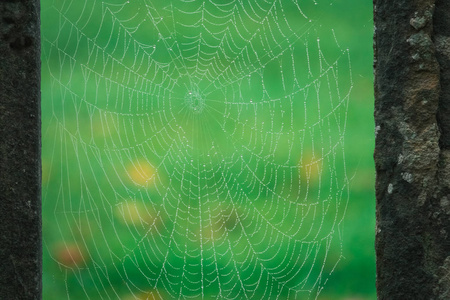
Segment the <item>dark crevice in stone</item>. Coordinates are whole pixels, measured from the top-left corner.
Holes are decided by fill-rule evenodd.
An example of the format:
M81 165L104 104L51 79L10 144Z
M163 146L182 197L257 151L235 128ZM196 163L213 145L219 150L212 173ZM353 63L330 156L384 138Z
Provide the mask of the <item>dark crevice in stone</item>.
M19 51L31 46L32 44L32 38L31 38L27 36L17 37L12 43L11 41L10 45L11 49L18 50L20 50Z
M9 24L7 25L15 23L14 19L10 17L3 17L3 19L4 23Z
M436 54L440 67L440 75L441 79L440 83L441 87L441 93L439 101L438 118L438 124L441 132L440 143L440 147L443 149L450 149L450 20L449 16L450 12L450 2L446 1L437 1L434 22L434 41L436 49Z
M435 275L434 290L437 299L450 299L450 241L449 237L450 233L450 18L448 17L450 13L450 2L446 1L436 1L435 12L433 22L433 40L436 51L436 56L440 69L440 89L439 104L437 114L437 124L439 128L440 134L439 144L440 148L439 162L436 177L437 184L435 197L431 200L429 210L430 220L428 230L430 233L430 246L428 250L430 259L429 268L433 275Z

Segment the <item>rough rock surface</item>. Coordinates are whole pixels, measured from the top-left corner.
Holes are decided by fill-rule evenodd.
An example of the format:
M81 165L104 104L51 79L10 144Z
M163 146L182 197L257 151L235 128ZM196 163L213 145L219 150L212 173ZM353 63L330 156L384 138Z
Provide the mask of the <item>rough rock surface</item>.
M0 299L41 299L41 228L40 125L40 55L39 0L1 0L0 5L0 192Z
M450 2L434 0L374 0L375 34L374 38L375 58L375 123L377 130L374 156L377 174L376 187L377 211L376 245L377 265L377 287L379 299L450 299L450 71Z

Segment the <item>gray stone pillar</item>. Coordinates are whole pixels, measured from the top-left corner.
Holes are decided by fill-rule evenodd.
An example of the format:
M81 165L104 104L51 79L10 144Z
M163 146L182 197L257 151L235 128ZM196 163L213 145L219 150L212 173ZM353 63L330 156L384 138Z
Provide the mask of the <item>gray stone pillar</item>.
M376 135L375 160L377 175L376 181L377 217L376 240L377 270L377 287L379 299L450 299L450 19L450 1L440 0L374 0L375 38L375 117Z
M41 274L42 270L41 233L41 207L40 118L40 47L39 0L24 0L20 1L2 0L0 4L0 262L0 299L41 299Z

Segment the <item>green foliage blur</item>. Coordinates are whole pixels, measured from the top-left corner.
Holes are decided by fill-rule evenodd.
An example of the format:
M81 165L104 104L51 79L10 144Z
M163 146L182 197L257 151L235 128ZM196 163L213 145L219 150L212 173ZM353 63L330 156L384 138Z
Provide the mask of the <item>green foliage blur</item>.
M164 8L173 1L136 1L122 10L124 1L82 1L42 0L42 104L43 144L42 155L43 171L44 299L88 299L86 295L96 295L89 299L135 299L124 292L130 289L142 291L139 297L157 300L156 291L147 291L146 286L158 268L143 252L170 248L160 236L173 231L185 246L195 248L194 238L170 222L178 212L177 205L166 205L164 193L158 187L178 183L181 187L172 193L180 196L179 202L189 201L189 206L180 204L187 216L191 209L199 214L200 232L195 234L204 236L205 243L214 243L216 233L230 232L228 238L237 244L237 253L246 249L237 220L250 213L247 203L217 200L200 205L187 200L205 194L213 194L217 188L187 195L183 198L183 181L190 181L195 187L204 184L211 186L222 178L210 178L206 169L201 177L209 179L202 182L194 171L202 172L201 166L230 169L230 174L241 174L237 181L245 182L250 173L241 173L242 165L232 164L235 150L224 132L240 132L236 140L248 141L254 149L261 149L261 157L268 157L278 164L297 165L301 161L308 163L312 154L297 145L289 150L281 148L276 150L263 143L265 130L283 131L283 115L275 117L281 122L267 125L274 117L269 113L261 112L258 119L242 124L241 120L251 119L252 109L227 110L228 116L238 116L233 124L224 117L225 106L221 103L213 104L213 112L202 119L208 126L201 126L185 117L198 113L184 114L186 108L200 111L204 109L202 90L212 89L224 79L217 75L217 81L194 84L177 73L177 68L170 67L171 60L178 60L169 52L158 49L170 49L170 41L161 39L158 33L143 30L133 23L143 4ZM375 300L375 262L374 243L375 211L373 150L374 146L372 48L372 0L298 1L319 22L304 40L321 38L321 50L309 46L311 55L336 58L336 41L341 49L349 49L353 86L348 105L341 107L346 115L345 146L345 167L349 181L349 200L342 229L342 257L336 267L326 265L325 273L331 273L318 299ZM167 110L178 111L172 117L183 121L183 131L204 134L205 138L186 135L187 142L169 143L173 135L165 130L172 120L165 114ZM287 62L284 56L275 64L267 63L264 86L273 95L280 93L281 85L276 76ZM278 187L276 177L257 192L248 185L243 193L259 198L273 190L287 198L290 192ZM172 101L161 101L168 95L157 86L168 85L158 68L180 81L188 89L172 88ZM217 229L201 220L219 207L227 217L223 222L226 229ZM119 87L141 72L141 68L149 70L134 94L127 94ZM163 260L180 265L195 265L196 259L182 261L177 255L165 258L163 253L155 253L155 261ZM263 91L255 89L256 75L248 85L239 85L240 92L258 99ZM223 88L220 92L209 92L213 99L237 99L239 92ZM273 208L255 201L255 206L265 217L280 218L287 215L272 212ZM311 195L327 193L334 184L323 179L319 190L311 191ZM264 258L275 257L271 262L275 268L284 258L273 248ZM249 157L244 157L256 174L264 173L266 169ZM106 6L122 20L106 19L103 13ZM131 32L136 42L146 41L140 48L126 38L125 28ZM144 62L149 52L161 63L160 67ZM182 164L189 166L192 160L197 165L186 168L193 172L180 175L177 171ZM258 278L263 272L250 268L244 276ZM277 238L278 248L290 251L291 244ZM145 124L140 118L144 111L151 111L152 120ZM231 195L242 200L239 187L230 187ZM306 108L310 118L319 118L314 106ZM187 27L178 36L195 35L195 29ZM300 175L285 173L284 181L295 181ZM228 245L216 245L217 253L226 253ZM215 267L205 267L205 276L215 273ZM123 278L138 278L130 288ZM340 174L344 168L341 162L332 167ZM349 80L344 67L339 66L344 81ZM312 73L319 68L317 61L311 60ZM150 99L140 92L146 89L156 98ZM267 50L261 41L261 47L253 50L258 54ZM249 128L257 128L261 135L255 138ZM321 228L333 227L335 220L329 220L330 224L320 224ZM148 137L145 132L156 132L161 129L163 133ZM225 263L219 267L230 272L235 271ZM178 9L189 10L192 4L186 3ZM187 68L193 73L198 71L186 61ZM220 151L210 152L211 141ZM279 211L288 210L288 204L281 204ZM319 269L312 267L311 281ZM292 1L279 0L289 8ZM152 208L145 204L146 199L152 199ZM333 246L341 247L340 241L333 240ZM155 208L164 205L167 209L162 212ZM314 143L305 142L306 147L314 148ZM93 40L103 51L95 50ZM177 99L186 104L178 108ZM187 148L172 149L173 144ZM267 287L262 282L260 289L264 292ZM298 26L310 26L300 20ZM147 158L156 153L150 164ZM145 84L147 78L156 85ZM330 134L338 129L330 126ZM225 127L215 127L216 121ZM272 195L263 200L275 200ZM323 110L331 109L320 103ZM112 113L100 114L101 109ZM311 162L312 168L322 169ZM119 149L104 152L100 149ZM283 231L290 226L283 223ZM135 52L126 47L137 47ZM112 59L103 53L112 53ZM245 60L241 66L250 66ZM110 35L97 35L109 31ZM159 295L165 295L162 287ZM255 235L255 239L266 237Z

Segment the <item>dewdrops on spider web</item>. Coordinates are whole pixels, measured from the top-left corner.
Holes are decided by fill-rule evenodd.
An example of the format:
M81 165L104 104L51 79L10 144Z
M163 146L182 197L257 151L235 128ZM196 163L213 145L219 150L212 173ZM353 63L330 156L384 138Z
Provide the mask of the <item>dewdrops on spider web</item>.
M238 237L241 232L241 226L242 226L240 218L242 218L243 212L238 207L234 207L230 201L224 200L219 203L214 203L210 209L204 213L205 219L210 220L202 229L202 232L205 242L213 242L227 237L231 235Z
M127 295L122 297L121 300L163 300L170 299L167 294L164 290L156 289L146 292L139 292L141 293Z
M56 219L54 228L64 227L67 222L85 223L89 216L88 234L77 236L75 228L54 233L86 242L92 255L89 259L82 247L71 246L59 251L54 260L77 269L77 277L58 279L63 287L70 280L75 283L67 287L66 298L95 299L307 299L316 297L328 278L329 271L319 267L336 263L330 252L340 252L341 248L331 247L325 237L336 236L334 224L342 218L337 213L346 176L336 164L335 157L342 157L344 129L349 88L345 83L350 64L342 51L325 50L326 38L317 39L326 29L318 31L318 8L328 0L282 1L117 1L62 0L44 2L44 26L54 28L55 34L44 32L43 47L44 67L48 67L52 118L59 119L61 130L56 134L45 135L52 143L52 173L60 182L53 180L46 197L47 215Z

